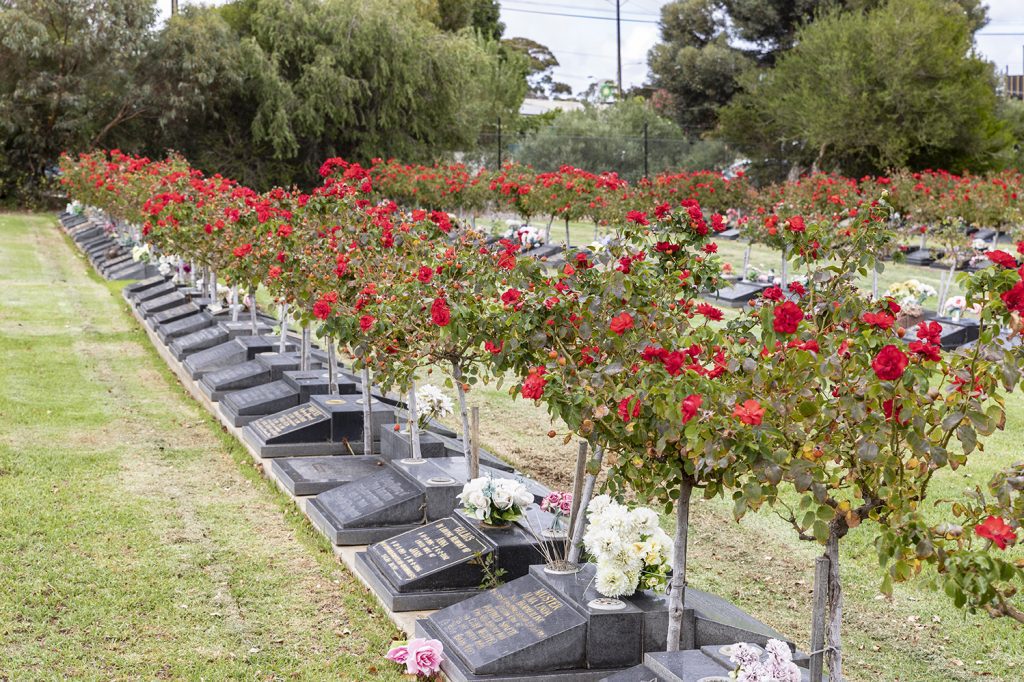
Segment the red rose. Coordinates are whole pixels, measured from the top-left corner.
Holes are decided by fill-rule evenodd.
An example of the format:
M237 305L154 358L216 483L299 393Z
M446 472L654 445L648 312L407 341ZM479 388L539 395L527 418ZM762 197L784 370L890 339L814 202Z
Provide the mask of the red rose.
M434 324L441 327L447 326L451 320L451 314L449 306L444 298L439 297L434 300L431 306L431 318Z
M993 542L1001 549L1005 549L1008 545L1016 542L1017 538L1015 530L1005 522L1002 518L990 515L986 519L983 523L976 525L975 530L976 534Z
M331 312L331 307L329 302L321 299L314 304L313 310L314 316L321 320L326 320L329 316Z
M278 236L283 237L287 237L291 235L293 231L292 225L288 224L283 224L278 227L277 232Z
M684 399L681 405L682 423L684 424L691 420L697 413L702 403L702 397L698 394L691 394Z
M503 341L496 344L490 341L486 341L484 345L485 349L489 352L493 354L497 354L501 352L503 347Z
M908 364L908 357L897 346L890 344L882 348L872 361L872 367L879 379L886 381L897 380L903 375Z
M777 333L788 334L796 333L799 324L803 319L803 312L799 306L791 301L787 301L775 307L774 311L773 328Z
M1024 313L1024 280L1017 282L1012 288L1000 294L1000 297L1010 312Z
M546 384L546 380L543 375L547 369L543 367L537 367L530 370L530 373L524 381L521 391L522 396L527 399L537 400L541 398Z
M937 361L941 360L941 347L928 342L914 341L909 343L908 347L911 352L928 360Z
M434 271L431 267L423 266L418 269L417 278L420 282L425 283L429 283L432 279L434 275Z
M719 309L707 303L700 303L697 307L697 313L700 314L710 320L715 321L721 321L724 317L724 313Z
M619 402L617 411L618 415L623 422L629 422L631 418L639 417L641 406L641 401L635 396L630 396L623 399Z
M645 226L649 225L646 213L641 211L633 210L627 213L626 217L627 221L639 225Z
M667 203L663 203L655 206L655 214L658 219L663 219L667 216L671 215L671 206Z
M681 249L681 246L667 241L658 241L655 246L655 251L662 252L671 255L675 253Z
M919 340L929 342L933 344L940 344L942 328L939 323L932 321L930 322L923 322L919 324L916 331L916 335Z
M765 289L762 294L764 299L777 302L783 300L784 296L782 291L779 287L773 286Z
M877 313L869 312L863 314L861 319L864 323L884 330L892 327L895 322L895 318L888 313L882 312Z
M895 399L891 398L883 401L883 412L887 421L895 421L900 424L905 424L910 420L902 421L899 418L901 411L901 406L895 405Z
M275 266L271 266L268 273L270 279L275 279L281 275L283 271L281 267Z
M801 297L803 297L807 292L806 288L799 281L793 281L788 286L788 290L793 293Z
M786 223L786 228L793 232L805 232L805 223L802 216L797 215L790 217Z
M704 252L710 254L715 254L718 250L718 246L715 242L710 242L705 244L703 248Z
M247 243L235 248L233 251L235 257L241 258L251 253L252 249L252 245Z
M624 312L619 315L612 318L610 325L611 331L621 336L626 331L634 327L634 321L630 313Z
M521 292L514 288L510 288L501 295L501 300L506 306L514 304L520 301L521 297Z
M375 322L375 318L370 315L364 315L359 318L359 324L362 331L365 332L369 331L373 326Z
M994 250L986 253L987 258L994 263L1009 269L1015 269L1018 265L1016 259L1010 254L1001 250Z
M765 411L757 400L750 399L745 401L741 404L737 403L734 410L733 415L738 418L742 423L750 425L760 425Z

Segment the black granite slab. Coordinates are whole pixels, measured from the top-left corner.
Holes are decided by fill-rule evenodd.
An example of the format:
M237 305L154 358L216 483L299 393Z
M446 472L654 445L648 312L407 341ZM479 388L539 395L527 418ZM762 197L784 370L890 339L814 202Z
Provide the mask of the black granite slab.
M380 452L384 457L392 459L412 457L412 440L406 423L401 424L382 424L379 434L380 442ZM443 441L435 434L425 431L419 431L420 453L423 458L437 458L447 456L447 450Z
M932 264L936 259L936 254L929 249L922 249L918 248L910 251L905 254L905 262L911 265L926 266Z
M139 312L147 319L151 318L154 314L180 306L187 303L186 298L176 291L162 296L141 302L138 307Z
M176 292L177 288L171 281L168 280L160 284L130 293L129 300L133 301L137 306L144 302Z
M294 496L311 496L326 492L341 485L354 481L384 469L386 465L384 460L375 456L349 455L338 455L334 456L283 458L270 460L269 469L273 476Z
M176 339L187 335L213 326L213 318L207 313L203 312L199 312L189 316L181 318L173 322L157 325L155 330L159 337L167 344Z
M205 373L199 383L200 390L214 402L220 401L225 393L271 382L271 373L267 366L257 360L250 360Z
M126 285L122 290L125 295L144 291L166 283L167 278L160 276L154 276Z
M721 305L729 307L742 307L748 304L752 300L758 298L768 286L767 284L738 281L729 286L721 288L718 291L708 295L707 298Z
M155 328L161 326L198 314L200 312L197 306L189 302L185 302L180 305L166 309L160 312L153 314L150 319Z
M222 415L234 426L242 426L262 417L284 411L299 405L299 392L285 381L280 380L225 394L219 404Z
M169 349L176 359L180 360L194 354L229 341L229 334L217 324L185 335L173 340L169 345Z
M354 545L365 544L386 538L422 524L424 520L423 504L424 491L414 480L392 467L386 467L369 475L319 494L307 502L305 510L313 524L335 545Z

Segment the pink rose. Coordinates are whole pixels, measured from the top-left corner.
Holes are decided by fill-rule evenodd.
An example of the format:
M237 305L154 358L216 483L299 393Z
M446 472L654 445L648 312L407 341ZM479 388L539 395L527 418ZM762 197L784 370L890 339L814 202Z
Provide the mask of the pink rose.
M408 658L408 649L406 645L398 645L392 647L387 653L385 657L389 660L399 664L405 664Z
M426 676L432 675L439 671L441 662L445 659L442 654L443 646L438 640L420 638L416 638L409 641L406 648L408 656L405 661L407 673Z

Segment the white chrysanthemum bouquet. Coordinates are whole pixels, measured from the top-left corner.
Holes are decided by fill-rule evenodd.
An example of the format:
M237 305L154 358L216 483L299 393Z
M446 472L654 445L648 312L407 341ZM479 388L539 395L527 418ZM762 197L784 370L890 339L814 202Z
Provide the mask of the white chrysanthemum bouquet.
M607 494L594 498L587 507L589 526L583 538L584 546L596 565L596 590L608 598L632 595L638 589L647 589L659 592L666 592L671 568L671 539L660 527L657 512L645 507L629 508L612 500Z
M421 429L426 429L431 419L447 417L453 413L453 401L438 387L430 384L426 384L419 387L416 391L417 426Z
M485 477L480 477L467 482L459 496L464 513L489 525L505 525L520 518L524 508L534 501L533 495L522 482L512 479Z

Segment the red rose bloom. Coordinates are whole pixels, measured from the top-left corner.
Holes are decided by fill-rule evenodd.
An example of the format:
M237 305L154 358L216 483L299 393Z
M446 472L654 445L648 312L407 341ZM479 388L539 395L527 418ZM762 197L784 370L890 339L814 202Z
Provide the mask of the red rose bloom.
M1014 269L1018 267L1016 259L1010 254L1001 250L994 250L986 253L986 257L991 261L996 264L1009 269Z
M790 217L786 223L786 228L793 232L805 232L805 223L802 216L797 215Z
M928 360L937 361L941 360L941 347L928 342L913 341L907 346L912 353L918 355Z
M331 312L331 307L329 302L321 299L314 304L313 311L314 316L321 320L326 320L329 316Z
M241 258L251 253L252 249L252 245L247 243L235 248L233 251L235 257Z
M278 236L283 237L287 237L291 235L293 231L292 225L288 224L283 224L278 227L277 232Z
M888 313L883 312L875 313L869 312L863 314L861 319L864 323L884 330L892 327L895 322L895 318Z
M993 542L1001 549L1005 549L1008 545L1016 542L1017 538L1015 530L1002 519L1002 518L990 515L983 523L976 525L975 530L976 534Z
M890 344L882 348L872 361L872 368L880 380L887 381L897 380L903 375L908 364L908 357L897 346Z
M707 303L700 303L697 307L697 313L700 314L710 320L715 321L721 321L724 317L724 313L719 309Z
M641 406L641 401L635 396L630 396L619 401L617 412L621 420L628 423L631 418L639 417Z
M930 322L923 322L919 324L916 331L916 335L919 340L929 342L933 344L940 344L942 328L940 324L931 320Z
M546 384L546 380L543 375L547 369L541 366L531 369L528 376L524 381L521 391L522 396L527 399L537 400L541 398Z
M765 289L762 294L763 298L770 301L781 301L785 297L782 291L779 287L773 286Z
M281 267L275 266L271 266L268 273L270 279L275 279L281 275L283 271Z
M484 345L485 349L489 352L493 354L497 354L501 352L503 348L503 341L496 344L490 341L486 341Z
M425 283L429 283L432 279L434 275L434 271L431 267L423 266L418 269L417 278L420 282Z
M364 315L359 318L359 324L362 331L365 332L369 331L373 326L375 322L375 318L370 315Z
M520 301L521 297L521 292L514 288L510 288L501 295L501 300L506 306L514 304Z
M796 332L799 324L803 319L803 312L799 306L791 301L787 301L775 307L774 311L773 328L777 333L786 334L791 334Z
M612 318L610 325L611 331L621 336L626 331L634 327L634 321L631 315L626 312L624 312L619 315Z
M442 296L434 300L431 306L430 312L433 323L441 327L447 326L451 320L451 314L450 309L446 301Z
M1017 282L1012 288L1000 294L1000 297L1010 312L1024 313L1024 280Z
M765 411L757 400L750 399L745 401L741 404L737 403L734 410L733 415L739 419L742 423L750 425L760 425Z
M645 226L649 225L646 213L641 211L633 210L627 213L626 217L627 221L639 225Z
M702 397L698 394L691 394L684 399L681 405L682 423L684 424L691 420L697 413L702 403Z

